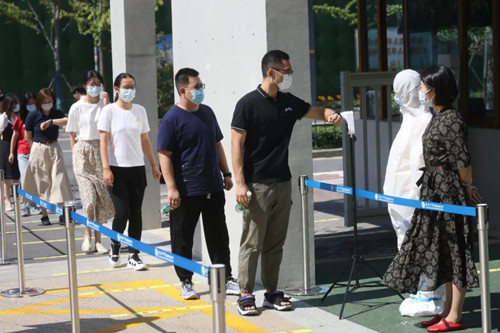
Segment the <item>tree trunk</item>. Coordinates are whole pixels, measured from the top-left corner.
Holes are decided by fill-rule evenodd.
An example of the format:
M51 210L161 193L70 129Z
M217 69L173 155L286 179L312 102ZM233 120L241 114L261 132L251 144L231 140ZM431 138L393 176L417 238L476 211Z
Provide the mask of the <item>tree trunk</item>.
M60 26L59 28L60 7L54 3L54 44L53 53L55 68L55 85L56 105L57 109L63 110L62 89L62 70L61 65L59 45L60 41Z

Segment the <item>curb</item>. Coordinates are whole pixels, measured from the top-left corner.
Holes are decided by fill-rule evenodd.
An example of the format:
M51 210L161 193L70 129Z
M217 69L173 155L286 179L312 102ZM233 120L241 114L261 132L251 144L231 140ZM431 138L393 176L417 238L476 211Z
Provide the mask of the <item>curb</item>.
M333 149L327 149L317 150L313 150L312 154L313 158L317 158L334 157L342 156L343 155L343 151L342 148L337 148Z

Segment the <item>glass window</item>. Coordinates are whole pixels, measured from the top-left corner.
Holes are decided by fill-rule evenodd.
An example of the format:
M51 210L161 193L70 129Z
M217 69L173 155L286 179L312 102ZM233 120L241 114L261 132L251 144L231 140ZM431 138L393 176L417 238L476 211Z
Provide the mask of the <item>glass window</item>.
M468 58L468 75L469 91L468 108L470 116L494 117L493 64L493 35L491 25L492 14L491 1L484 1L477 0L473 1L469 1L468 14L467 40Z

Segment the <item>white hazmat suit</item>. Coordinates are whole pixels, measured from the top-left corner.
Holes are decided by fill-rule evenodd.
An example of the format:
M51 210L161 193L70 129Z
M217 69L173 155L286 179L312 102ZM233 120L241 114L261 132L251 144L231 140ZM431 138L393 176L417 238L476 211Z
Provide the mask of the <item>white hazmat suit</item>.
M423 172L418 169L425 166L423 156L422 136L432 116L428 109L420 103L418 96L420 84L420 74L413 70L408 69L400 72L396 76L393 83L394 92L404 104L399 108L403 119L400 128L393 142L390 151L387 165L383 190L388 195L411 199L419 199L419 188L416 184ZM410 207L389 204L388 209L392 223L397 235L397 245L400 249L405 234L413 216L414 208Z
M400 100L402 104L400 110L403 119L399 130L392 144L388 160L384 185L384 193L393 196L411 199L419 199L419 188L416 184L423 172L418 169L424 166L422 136L432 116L428 109L420 103L418 96L420 85L420 75L416 71L408 69L400 72L396 75L393 84L394 93ZM400 315L413 316L423 316L441 313L444 308L443 296L445 291L443 285L435 291L424 292L420 291L403 301L400 307ZM388 204L388 211L397 236L397 247L400 248L414 212L413 207ZM419 291L425 285L425 281L420 281Z

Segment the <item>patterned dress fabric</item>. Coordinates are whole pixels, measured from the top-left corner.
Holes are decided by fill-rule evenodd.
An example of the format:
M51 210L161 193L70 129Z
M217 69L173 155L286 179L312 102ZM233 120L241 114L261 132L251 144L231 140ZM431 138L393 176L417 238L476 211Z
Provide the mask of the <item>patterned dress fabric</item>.
M445 282L451 282L459 287L478 287L478 277L472 255L473 233L473 224L470 217L456 214L420 209L415 209L411 223L406 233L401 249L393 260L384 276L384 282L390 287L400 292L417 293L421 276L427 284L428 292L436 289ZM419 200L464 206L469 204L466 189L459 178L458 169L470 167L470 157L467 146L467 128L460 114L455 109L444 109L434 116L423 134L423 153L426 166L443 166L445 171L425 171L422 177L422 185Z
M102 224L105 223L114 216L114 207L107 188L102 179L102 168L99 144L99 140L90 140L86 141L77 141L74 147L73 154L73 166L75 177L77 181L84 211L88 218Z

